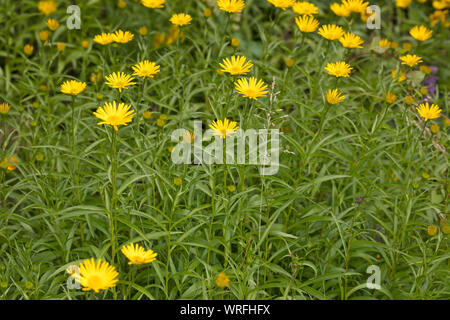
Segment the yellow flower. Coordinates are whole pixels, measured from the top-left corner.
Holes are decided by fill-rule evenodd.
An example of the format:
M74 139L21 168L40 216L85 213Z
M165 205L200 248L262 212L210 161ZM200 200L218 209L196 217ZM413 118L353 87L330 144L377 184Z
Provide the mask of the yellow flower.
M262 80L258 80L254 77L249 78L251 79L244 78L238 79L235 83L235 88L238 92L239 93L245 97L250 99L257 100L257 98L267 95L268 91L267 92L267 87Z
M231 56L231 62L229 58L225 58L222 62L223 63L219 63L220 67L222 67L221 71L224 72L230 73L232 75L242 75L248 73L253 65L250 61L246 61L246 57L242 56Z
M2 103L0 103L0 114L6 114L10 111L10 107L8 103L4 102Z
M404 43L402 46L402 48L406 51L407 51L411 50L413 46L411 45L413 44L408 43Z
M119 90L120 93L123 89L127 89L127 87L136 84L135 82L131 82L135 79L129 75L128 75L123 72L115 72L105 77L106 81L105 83L112 88L120 89Z
M141 0L141 2L145 7L152 8L163 8L165 3L165 0Z
M230 135L234 134L235 132L239 127L238 127L236 122L228 120L229 119L225 118L222 123L222 120L212 121L214 122L208 126L211 128L214 135L219 136L223 139Z
M157 119L156 123L159 127L163 127L166 123L166 120L160 118L158 119Z
M39 34L40 40L44 41L48 40L48 39L50 32L47 30L43 30L39 32Z
M164 114L162 114L158 117L163 120L167 120L168 116Z
M38 10L45 15L48 16L57 10L57 6L55 2L56 1L51 0L49 1L39 1L38 6Z
M43 161L44 159L44 155L42 153L38 153L35 158L37 161Z
M438 124L433 124L430 128L431 132L435 134L437 134L440 130L440 128Z
M7 170L8 171L12 171L16 169L16 164L18 163L18 159L14 156L8 156L4 158L4 160L0 163L0 167Z
M327 102L334 105L344 100L345 98L337 89L331 90L332 89L328 90L326 94L326 98Z
M344 35L344 31L342 27L336 25L332 25L328 24L330 25L323 25L319 28L318 33L320 35L325 38L329 40L335 40L340 38Z
M450 119L446 118L444 120L444 126L447 126L445 127L450 126Z
M24 49L23 49L25 54L30 55L33 53L34 49L34 47L32 45L28 44L27 43L24 47Z
M438 105L432 104L430 108L430 106L428 102L424 103L426 104L420 104L416 109L422 118L426 121L440 117L441 115L442 110L440 109Z
M194 142L195 138L195 136L193 132L186 130L183 136L184 143L185 142L190 144Z
M173 179L173 183L178 186L182 184L182 179L178 177L177 177Z
M422 177L425 179L429 179L430 177L430 175L426 172L422 172Z
M236 38L232 38L231 41L231 45L234 47L238 47L240 43L240 40Z
M217 0L217 4L220 10L222 10L231 13L236 13L240 12L244 9L245 5L244 1L242 0Z
M285 60L285 63L287 67L292 67L295 63L295 61L293 59L289 58Z
M95 36L94 39L95 42L100 44L102 45L106 45L111 43L115 40L113 40L113 35L110 33L102 33L100 34Z
M66 81L62 84L61 88L61 92L65 94L72 95L77 95L84 91L86 87L86 83L85 82L81 82L74 80L69 80L71 81Z
M353 12L360 13L365 12L369 4L368 2L363 2L363 0L342 0L342 4L348 11Z
M378 44L379 47L384 47L389 48L391 46L391 42L389 40L385 39L381 40L380 40Z
M400 59L402 62L402 64L405 64L411 67L412 67L422 62L423 62L420 56L415 55L407 54L409 55L401 56Z
M118 131L118 125L126 125L133 120L132 119L135 114L135 110L130 110L131 105L125 105L124 103L120 103L117 107L116 101L111 102L106 102L104 106L98 108L96 112L93 113L95 116L103 121L98 123L98 125L108 124L114 127L114 130Z
M236 191L236 186L234 185L229 185L228 188L229 191L232 192Z
M116 30L115 33L112 34L112 40L117 43L126 43L131 41L134 37L134 36L131 32L127 31L125 31L125 32L119 29L120 30Z
M401 70L398 76L398 82L401 82L405 80L406 78L406 74L402 71ZM393 70L392 73L392 79L395 79L397 76L398 71L397 70Z
M318 7L312 3L306 1L302 1L300 2L296 2L293 6L293 11L301 15L311 15L318 14Z
M328 70L328 74L338 77L349 77L350 73L353 68L350 65L343 61L339 61L335 63L328 63L325 69L327 72Z
M300 31L307 33L309 33L313 32L317 29L319 25L319 21L312 17L313 16L303 15L305 16L296 17L295 21Z
M47 25L49 29L53 31L57 30L59 26L59 22L55 19L48 19L46 22Z
M431 73L431 69L430 66L425 65L421 65L419 68L420 71L428 75Z
M145 119L149 120L151 118L152 114L152 112L150 111L144 111L142 114L142 115L144 118Z
M394 41L391 42L391 47L392 49L396 49L398 47L398 43Z
M203 13L204 17L208 18L209 17L212 15L212 10L209 8L205 8L203 11Z
M438 228L437 227L433 225L429 225L427 228L427 232L429 236L433 236L437 234L438 230Z
M86 260L82 263L79 264L80 275L73 274L72 276L83 286L83 291L93 290L97 293L101 290L105 290L116 285L118 275L119 275L114 266L111 266L108 262L98 259L96 263L92 257L90 260Z
M397 96L389 92L386 95L385 100L389 103L394 103L396 101L397 97Z
M90 44L90 41L88 40L83 40L81 44L83 48L88 48Z
M157 253L155 253L152 249L146 250L141 246L140 245L131 243L127 246L123 246L121 250L122 253L127 257L129 261L128 264L131 265L135 264L136 265L145 264L150 263L156 260Z
M333 12L335 14L338 16L347 17L351 14L351 12L347 7L342 4L336 3L332 3L330 6L330 8Z
M396 0L396 6L400 8L405 8L409 6L412 1L413 0Z
M447 0L442 0L438 1L433 1L433 7L437 10L441 10L450 7L450 2Z
M448 10L438 10L433 13L429 15L429 19L432 26L435 26L439 21L440 23L445 25L446 23L446 16L448 12Z
M133 75L139 76L145 78L145 77L154 78L154 76L160 72L160 66L155 63L156 62L152 62L145 60L141 62L140 62L134 66L131 67L134 71Z
M192 17L188 14L181 13L179 14L175 14L170 18L170 22L175 25L180 26L182 26L190 24L192 20Z
M121 8L125 8L127 4L126 2L122 0L118 0L118 7Z
M146 26L143 26L139 28L139 33L144 36L148 33L148 30Z
M226 287L229 283L229 279L226 275L225 273L219 273L219 274L216 279L216 285L222 288Z
M363 40L358 36L352 33L345 33L339 40L344 47L349 48L362 48L361 44L363 44Z
M409 32L411 36L415 39L419 41L425 41L431 38L433 33L433 31L429 29L422 25L420 26L414 26Z
M295 4L296 0L267 0L268 2L272 4L276 7L281 8L283 11L290 7L291 7Z
M427 95L428 93L428 89L424 87L420 88L420 93L423 95Z
M155 35L153 41L153 47L158 48L165 42L166 35L164 33L160 33Z
M57 45L57 50L60 51L64 51L66 47L67 46L63 43L58 42Z
M414 104L414 98L410 96L406 96L404 99L404 102L408 105L412 104L413 102Z

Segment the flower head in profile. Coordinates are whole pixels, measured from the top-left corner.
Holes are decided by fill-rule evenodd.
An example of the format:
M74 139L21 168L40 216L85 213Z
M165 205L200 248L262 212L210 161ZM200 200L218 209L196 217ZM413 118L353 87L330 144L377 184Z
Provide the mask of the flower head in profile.
M342 4L348 11L352 12L361 13L365 12L369 4L368 2L364 2L363 0L342 0Z
M226 275L226 274L221 272L217 277L216 280L217 287L218 286L222 288L226 287L229 283L229 279Z
M274 6L279 8L283 10L287 10L286 9L291 7L295 4L296 0L266 0L270 3L274 5Z
M384 40L380 40L378 43L378 46L384 48L390 48L391 44L391 41L390 41L386 39L382 39Z
M292 8L295 13L302 15L311 15L318 14L318 8L315 4L305 1L301 1L295 3Z
M95 40L93 41L102 45L106 45L111 43L114 41L111 33L102 33L100 34L95 36L93 40Z
M145 60L131 67L134 71L133 75L134 75L145 78L146 77L152 78L160 72L160 66L155 63L156 62L152 62Z
M61 86L61 92L65 94L72 95L76 96L77 95L84 91L86 87L86 83L85 82L81 82L74 80L67 80L69 81L65 81Z
M347 7L342 4L337 3L333 3L330 5L330 9L334 12L333 13L337 15L337 16L346 17L350 16L351 12Z
M48 19L46 22L46 24L50 30L54 31L58 29L59 25L59 22L55 19Z
M127 87L135 84L137 83L133 82L134 78L129 75L128 75L123 72L115 72L105 77L106 81L105 83L112 88L120 89L119 90L120 93L123 89L127 89Z
M32 54L34 50L34 46L30 45L31 44L27 44L23 47L25 48L23 49L25 54L30 55Z
M232 75L242 75L248 73L253 65L250 61L247 61L246 57L242 56L233 56L232 55L231 60L228 58L226 58L220 63L219 64L222 69L220 69L222 72L226 72L231 74Z
M414 26L409 32L411 36L415 39L419 41L425 41L431 38L433 33L433 30L431 30L422 25L420 26Z
M127 257L129 261L128 264L131 265L135 264L136 265L145 264L150 263L156 260L157 253L156 253L152 250L146 250L141 246L137 244L132 243L128 245L123 247L122 246L121 252Z
M244 1L242 0L217 0L217 4L220 10L227 11L225 12L232 13L236 13L240 12L244 9L245 5Z
M165 0L141 0L141 2L145 7L152 8L163 8L165 3Z
M422 62L423 62L420 56L415 55L407 54L409 55L401 56L400 59L402 62L402 64L405 64L411 67L412 67Z
M350 65L343 61L339 61L335 63L328 63L325 69L327 72L328 70L328 74L338 77L349 77L350 73L353 68Z
M362 48L361 44L365 43L364 42L360 37L352 33L345 33L339 40L344 47L349 48Z
M126 125L133 120L132 119L135 114L135 110L130 110L131 105L126 105L123 103L116 104L116 101L111 102L106 102L104 106L97 109L94 113L95 116L103 121L96 124L101 125L106 124L114 127L114 130L118 131L118 125Z
M344 100L345 98L337 89L331 90L332 89L328 90L326 94L326 98L327 102L334 105Z
M244 78L238 79L235 83L235 88L238 92L240 94L245 97L250 99L257 100L257 98L267 95L268 91L267 90L267 85L261 80L258 81L255 77L248 78L250 79Z
M342 27L337 25L332 25L328 24L330 25L323 25L319 28L318 33L320 35L326 39L331 40L335 40L340 38L344 35L344 31Z
M314 17L306 15L302 15L304 16L296 17L295 21L298 27L301 32L309 33L313 32L317 29L319 25L319 21L314 18Z
M433 104L430 106L428 102L424 103L426 104L420 104L416 109L422 118L426 121L440 117L442 111L437 104Z
M179 14L175 14L170 18L170 22L175 25L178 26L182 26L190 24L192 20L192 17L188 14L181 13Z
M38 6L38 10L45 15L48 16L57 10L57 6L54 0L50 0L48 1L39 1Z
M15 156L8 156L4 158L4 160L0 163L0 167L7 170L8 171L12 171L16 169L16 165L19 161L18 160Z
M117 43L127 43L131 41L134 37L134 36L135 35L128 31L125 31L125 32L119 29L120 30L116 30L112 35L112 40Z
M213 121L213 123L209 125L214 135L219 136L223 139L230 135L234 134L239 127L238 127L236 122L228 120L226 117L223 121L221 120Z
M105 290L112 287L116 285L118 275L119 275L114 266L112 266L107 262L99 259L95 262L94 258L92 258L84 261L84 262L79 264L79 268L80 274L72 274L71 276L75 278L83 287L83 291L87 291L92 290L97 293L101 290Z
M10 105L8 103L4 102L2 103L0 103L0 114L6 114L8 113L10 109Z
M396 101L397 97L396 95L390 92L388 92L385 97L385 100L389 103L394 103Z
M400 8L404 8L403 9L408 7L412 1L413 0L396 0L396 6Z

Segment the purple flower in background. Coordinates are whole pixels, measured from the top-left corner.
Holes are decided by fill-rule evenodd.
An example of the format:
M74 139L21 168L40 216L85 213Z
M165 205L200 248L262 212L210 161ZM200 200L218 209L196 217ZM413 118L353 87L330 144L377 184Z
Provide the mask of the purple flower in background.
M432 85L433 85L438 82L440 78L436 76L430 76L426 78L425 77L424 83L429 86Z
M427 88L429 94L433 96L435 95L436 91L436 87L432 85Z
M364 198L362 197L358 197L355 202L357 203L355 204L361 204L364 200Z
M438 67L436 66L431 66L430 64L431 74L436 74L438 71Z

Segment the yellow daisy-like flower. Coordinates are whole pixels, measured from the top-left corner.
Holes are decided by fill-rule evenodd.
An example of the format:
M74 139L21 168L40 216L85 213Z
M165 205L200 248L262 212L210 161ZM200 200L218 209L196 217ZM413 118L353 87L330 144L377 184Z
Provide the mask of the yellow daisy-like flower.
M274 6L279 8L283 10L283 11L291 7L295 4L296 0L266 0L270 3L274 5Z
M65 94L72 95L77 95L84 91L86 87L86 83L84 82L80 82L75 80L71 80L69 81L65 81L61 86L61 92Z
M253 65L250 61L246 61L247 58L243 56L232 56L230 61L230 59L229 58L225 58L222 62L223 63L219 63L220 67L222 67L221 71L224 72L230 73L232 75L242 75L248 73Z
M39 32L39 36L40 40L44 41L48 40L50 33L48 30L43 30Z
M129 261L128 264L131 265L135 264L136 265L145 264L150 263L156 260L157 253L156 253L152 250L145 250L143 247L132 243L127 246L122 247L121 252L127 257Z
M429 225L427 228L427 232L429 236L433 236L437 234L438 230L438 227L434 225Z
M306 15L303 16L297 17L296 17L295 21L298 27L301 32L309 33L313 32L317 29L319 25L319 21L314 18L314 17Z
M407 96L404 98L404 102L408 105L412 104L413 102L414 104L414 98L411 96Z
M79 267L80 275L72 274L71 276L75 278L83 287L83 291L93 290L97 293L101 290L105 290L116 285L118 275L119 275L114 266L112 266L107 262L100 259L95 262L94 258L85 260L83 263L79 263Z
M349 48L362 48L361 44L365 43L364 42L360 37L352 33L345 33L339 40L344 47Z
M410 30L409 32L411 36L415 39L419 41L425 41L431 38L433 33L433 31L429 29L422 25L420 26L416 26L411 29Z
M54 31L58 29L59 25L59 22L55 19L48 19L46 22L46 24L50 30Z
M216 279L216 285L222 288L226 287L229 283L229 279L226 275L225 273L219 273L219 274Z
M400 8L407 8L410 4L413 1L411 0L396 0L396 6Z
M135 110L130 110L131 105L125 105L124 103L120 103L117 107L116 101L111 102L106 102L104 106L97 109L93 114L98 118L104 121L97 123L99 125L107 124L113 126L114 130L118 131L118 125L126 125L133 120L132 119L135 114Z
M440 130L440 128L438 124L433 124L430 128L431 132L435 134L437 134Z
M135 79L129 75L128 75L123 72L115 72L105 77L106 81L105 83L112 88L120 89L119 90L120 93L123 89L127 89L127 87L136 84L135 82L131 82Z
M228 120L229 119L225 118L222 123L222 120L212 121L214 122L208 126L212 129L213 134L221 137L222 139L228 137L226 136L231 135L235 133L235 131L240 127L238 127L236 122Z
M349 77L350 73L353 68L350 65L343 61L339 61L335 63L328 63L325 69L327 72L328 70L328 74L338 77Z
M30 55L33 53L34 49L34 47L32 45L28 44L27 43L24 47L24 49L23 49L25 54Z
M342 0L342 4L348 11L352 12L361 13L365 12L369 4L368 2L363 2L363 0Z
M242 0L217 0L217 4L220 10L222 10L231 13L236 13L240 12L244 9L245 5L244 1Z
M56 1L51 0L49 1L39 1L38 6L39 11L45 15L48 16L57 10L57 6L55 2Z
M140 62L131 68L134 70L133 76L134 75L145 78L145 77L154 78L154 76L160 72L160 66L155 63L156 62L152 62L145 60L141 62Z
M388 92L385 97L385 100L389 103L394 103L396 101L397 97L396 95L391 93L392 92Z
M320 35L325 38L329 40L335 40L340 38L344 35L344 31L342 27L337 25L332 25L328 24L330 25L323 25L319 28L318 33Z
M381 40L380 40L378 44L379 48L380 47L390 48L391 44L391 42L389 40L385 39Z
M64 51L66 47L67 46L63 43L59 43L59 41L56 46L57 46L57 50L60 51Z
M346 17L350 16L351 12L347 7L342 4L337 3L333 3L330 5L330 9L334 12L333 13L337 15L337 16Z
M268 91L267 92L267 87L262 80L258 80L254 77L249 78L251 79L244 78L238 79L235 83L235 88L238 92L239 93L245 97L250 99L257 100L257 98L267 95Z
M4 158L4 160L0 163L0 167L7 170L8 171L12 171L16 169L16 164L18 163L18 159L14 156L8 156Z
M442 110L440 109L438 105L432 104L431 107L427 101L425 104L420 104L416 109L422 118L426 121L440 117L441 115Z
M125 32L119 29L120 30L116 30L115 33L112 34L112 38L114 42L119 43L127 43L131 41L134 37L134 36L135 35L128 31L125 31Z
M102 45L106 45L111 43L115 40L113 40L113 35L110 33L102 33L100 34L95 36L93 40L95 40L93 41Z
M152 8L163 8L165 3L165 0L141 0L141 2L145 7Z
M144 36L147 35L148 31L147 27L145 26L143 26L139 28L139 33Z
M181 13L179 14L175 14L170 18L170 22L175 25L180 26L182 26L190 24L192 20L192 17L188 14Z
M312 3L306 1L302 1L300 2L296 2L293 6L293 11L301 15L311 15L318 14L318 7Z
M326 98L327 102L334 105L344 100L345 98L337 89L331 90L332 89L328 90L326 94Z
M421 65L419 68L420 71L428 75L431 74L431 70L432 71L430 66L425 65Z
M1 103L0 106L0 114L7 114L9 112L10 108L9 104L4 102L5 103Z
M412 67L422 62L423 62L420 56L415 55L407 54L409 55L401 56L400 59L402 62L402 64L405 64L411 67Z

